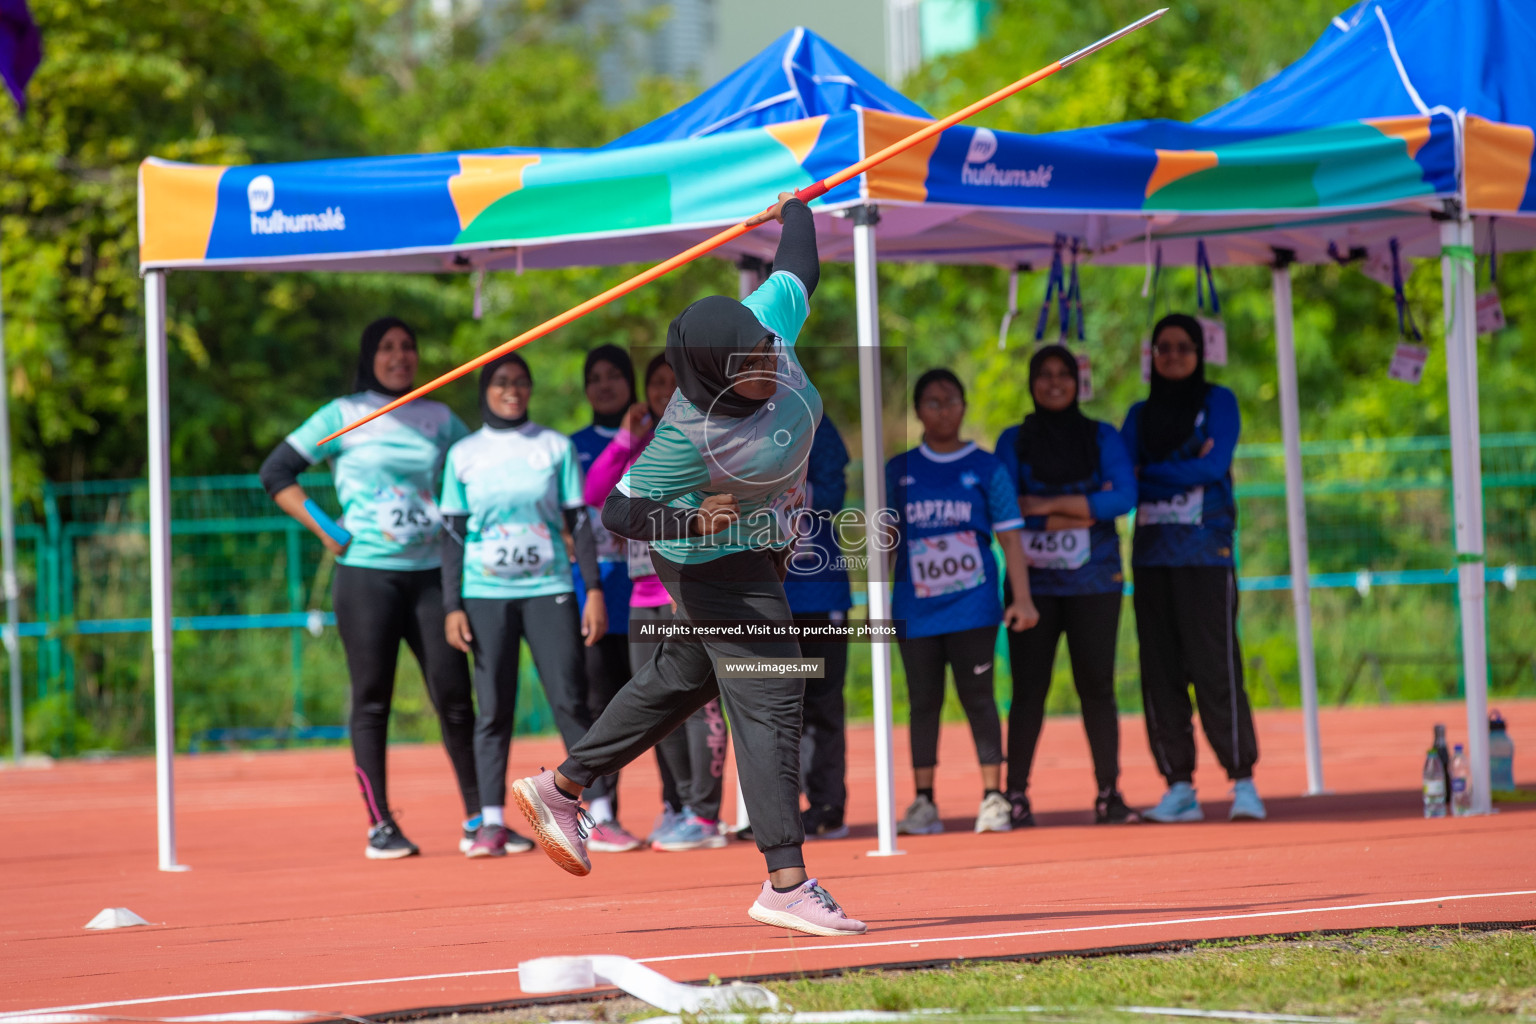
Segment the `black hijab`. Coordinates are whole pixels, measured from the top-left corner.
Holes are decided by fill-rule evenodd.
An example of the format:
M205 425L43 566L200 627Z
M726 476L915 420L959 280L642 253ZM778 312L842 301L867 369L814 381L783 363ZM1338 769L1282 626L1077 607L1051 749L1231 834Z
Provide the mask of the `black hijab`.
M1150 395L1142 410L1140 425L1139 453L1147 464L1164 461L1189 440L1195 429L1195 422L1205 405L1210 385L1205 381L1205 358L1203 332L1196 318L1184 314L1168 314L1156 323L1152 336L1154 347L1162 331L1171 327L1183 328L1196 347L1197 364L1193 374L1181 380L1170 380L1157 373L1155 358L1152 364Z
M509 419L495 414L490 408L487 396L488 388L497 369L506 365L520 366L528 376L530 386L532 382L531 371L522 356L514 351L500 357L482 367L479 378L479 405L482 421L485 425L500 430L521 427L529 421L529 411L526 407L522 416L515 419Z
M733 390L732 357L737 361L774 332L763 326L752 312L739 301L723 296L710 296L693 303L669 325L665 355L677 378L679 389L687 399L708 416L745 417L757 412L769 399L748 399Z
M658 423L663 417L666 406L666 402L660 411L649 405L649 386L653 378L660 368L667 366L666 353L662 352L653 357L649 362L644 373L644 382L647 408L653 419Z
M1048 361L1055 359L1068 369L1074 380L1073 399L1067 408L1055 411L1044 409L1037 403L1034 411L1025 417L1016 436L1015 449L1019 462L1030 467L1032 477L1043 484L1060 485L1076 483L1092 478L1099 466L1098 426L1082 412L1078 404L1077 385L1078 364L1071 352L1061 345L1048 345L1038 350L1030 360L1028 376L1031 396L1034 384Z
M620 425L627 410L636 401L635 378L633 364L629 353L619 346L611 344L603 344L591 350L586 355L583 372L583 381L584 387L595 364L599 362L607 362L620 372L627 382L629 389L629 397L623 409L616 413L606 414L593 410L593 423L604 428L616 428Z
M362 332L354 386L356 391L372 391L392 397L400 397L411 389L392 390L383 386L376 376L374 366L377 353L383 337L390 329L397 327L409 334L414 344L416 340L415 332L404 322L396 317L386 316L375 320L367 325Z

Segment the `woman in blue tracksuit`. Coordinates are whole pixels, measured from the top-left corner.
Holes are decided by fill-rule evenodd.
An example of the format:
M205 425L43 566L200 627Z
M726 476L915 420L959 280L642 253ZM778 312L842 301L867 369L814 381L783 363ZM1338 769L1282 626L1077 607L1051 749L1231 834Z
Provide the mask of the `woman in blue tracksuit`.
M1029 363L1029 384L1036 410L1000 436L995 451L1015 480L1025 521L1023 543L1029 562L1030 593L1041 619L1034 629L1007 634L1014 685L1008 724L1008 790L1014 828L1035 824L1026 792L1060 639L1065 634L1097 785L1095 816L1097 823L1121 823L1137 819L1118 791L1119 737L1114 671L1124 581L1115 519L1135 508L1137 489L1133 466L1114 426L1085 417L1078 405L1078 369L1075 357L1064 347L1052 344L1037 351Z
M1192 784L1196 758L1188 687L1192 682L1204 733L1235 787L1232 819L1262 819L1266 812L1251 779L1258 752L1237 634L1237 592L1234 563L1235 501L1230 467L1240 431L1239 409L1232 391L1205 381L1203 333L1197 320L1179 313L1160 319L1154 330L1150 397L1129 409L1121 435L1137 466L1138 496L1132 559L1144 705L1150 746L1169 788L1160 803L1144 816L1163 823L1204 819Z
M993 684L998 625L1006 623L1010 632L1031 629L1039 618L1030 601L1027 567L1018 533L1023 526L1010 477L997 458L960 437L965 407L964 389L957 377L948 369L933 369L918 378L913 401L924 431L921 445L891 458L886 465L887 501L896 518L897 541L892 600L910 703L910 739L916 797L896 827L901 834L934 834L943 831L933 791L947 666L952 671L956 692L969 720L981 770L983 797L974 826L975 833L1009 831L1011 807L1001 791L1002 736ZM994 535L1003 551L1007 575L1014 585L1008 606L1001 604L999 574L991 544Z

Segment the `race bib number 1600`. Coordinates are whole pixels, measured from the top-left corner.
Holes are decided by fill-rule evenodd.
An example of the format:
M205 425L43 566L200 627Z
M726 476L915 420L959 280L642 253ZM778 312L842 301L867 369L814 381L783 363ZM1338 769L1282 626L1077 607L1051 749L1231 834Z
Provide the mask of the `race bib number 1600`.
M926 598L973 588L985 581L985 570L975 531L961 531L933 537L913 539L907 545L915 594L919 598Z

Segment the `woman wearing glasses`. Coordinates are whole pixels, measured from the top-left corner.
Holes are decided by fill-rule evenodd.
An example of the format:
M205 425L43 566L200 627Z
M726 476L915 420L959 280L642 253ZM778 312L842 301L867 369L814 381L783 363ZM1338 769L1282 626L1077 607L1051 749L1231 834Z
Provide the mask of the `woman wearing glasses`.
M801 658L797 640L773 634L792 619L782 581L796 515L803 506L807 464L823 402L794 352L820 274L814 222L807 205L786 192L759 220L776 219L783 225L772 274L746 301L712 295L690 305L669 326L665 353L679 385L653 438L604 503L603 524L622 537L650 542L652 566L678 608L678 619L700 631L694 638L665 639L558 768L514 783L514 796L550 859L576 876L591 871L578 797L596 778L616 772L718 696L730 720L746 804L768 875L747 914L760 923L829 937L865 932L804 869L799 760L804 678L760 666L776 660L788 668ZM694 898L686 879L675 882L674 900L684 903Z
M914 403L924 431L920 447L893 457L886 465L887 501L897 517L898 540L893 578L893 615L901 631L900 648L910 701L910 740L916 795L897 827L901 834L934 834L944 831L933 794L946 666L953 672L956 690L969 721L981 770L983 794L973 830L978 833L1010 831L1010 803L1001 791L1002 736L994 688L994 664L999 622L1016 631L1033 628L1039 617L1031 601L1027 567L1020 537L1023 524L1013 484L1000 460L960 437L965 408L964 387L949 369L925 371L914 388ZM995 533L1004 555L1014 600L1005 610L990 542Z
M1231 819L1263 819L1266 812L1251 779L1258 752L1237 634L1237 594L1233 555L1236 508L1230 467L1240 431L1239 407L1232 391L1205 381L1203 333L1197 319L1172 313L1158 322L1153 333L1150 397L1129 409L1121 435L1137 467L1138 495L1132 562L1144 706L1151 749L1169 788L1146 818L1160 823L1204 820L1193 782L1195 754L1189 686L1192 682L1204 733L1235 787Z
M567 749L583 737L591 724L581 652L605 635L607 623L596 553L574 444L566 436L529 420L528 408L533 384L527 363L515 352L487 364L480 373L481 429L448 449L440 506L445 526L442 547L442 583L446 639L455 649L474 653L474 687L477 705L474 738L482 821L467 857L496 857L532 849L532 842L505 827L506 766L515 722L521 640L527 639L541 682ZM562 527L570 533L586 590L579 613L570 561L562 536Z

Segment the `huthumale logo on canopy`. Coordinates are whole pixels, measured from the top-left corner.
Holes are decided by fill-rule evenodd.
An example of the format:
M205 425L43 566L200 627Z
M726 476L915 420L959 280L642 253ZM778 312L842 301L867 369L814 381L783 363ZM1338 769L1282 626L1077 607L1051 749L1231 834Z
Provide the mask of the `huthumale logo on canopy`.
M1042 164L1032 169L1019 169L999 168L991 159L997 152L999 143L995 132L983 127L975 129L961 171L961 184L970 186L997 187L1047 188L1050 184L1054 169L1053 165Z
M344 231L346 227L344 215L339 207L327 207L322 213L286 214L281 210L271 210L275 203L275 185L270 175L258 175L247 185L247 196L250 209L251 234L294 234L331 231Z

